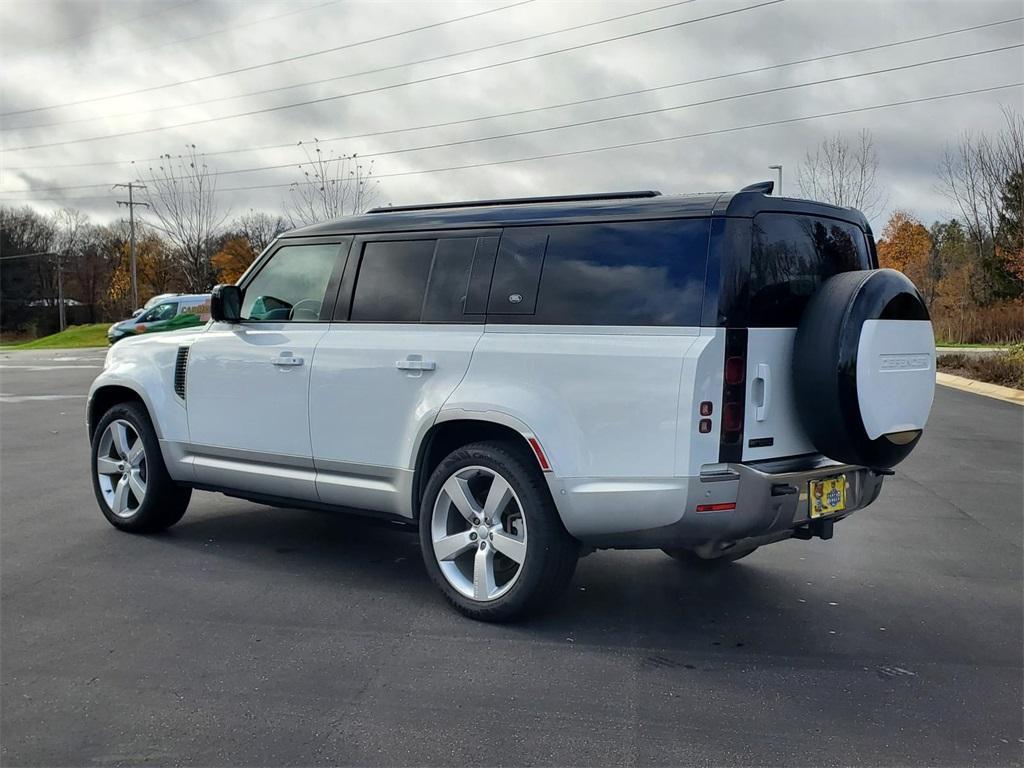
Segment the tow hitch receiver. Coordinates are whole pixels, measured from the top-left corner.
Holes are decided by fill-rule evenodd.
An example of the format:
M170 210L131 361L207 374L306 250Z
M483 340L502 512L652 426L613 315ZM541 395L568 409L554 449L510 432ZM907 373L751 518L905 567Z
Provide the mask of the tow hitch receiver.
M811 521L806 525L794 529L793 537L802 540L809 540L816 537L826 540L833 538L834 522L831 518L822 518Z

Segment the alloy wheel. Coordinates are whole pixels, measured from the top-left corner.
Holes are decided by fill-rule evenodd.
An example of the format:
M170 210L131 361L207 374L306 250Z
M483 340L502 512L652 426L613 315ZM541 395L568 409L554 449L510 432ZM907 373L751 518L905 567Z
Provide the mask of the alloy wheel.
M527 552L527 526L523 508L518 497L507 480L494 470L481 466L471 466L457 470L443 484L434 503L431 524L431 535L435 558L446 581L464 597L482 602L495 600L508 592L520 576Z
M147 472L145 448L141 436L131 423L121 418L109 423L100 439L94 468L103 497L111 512L118 517L129 518L136 514L143 503L146 493Z

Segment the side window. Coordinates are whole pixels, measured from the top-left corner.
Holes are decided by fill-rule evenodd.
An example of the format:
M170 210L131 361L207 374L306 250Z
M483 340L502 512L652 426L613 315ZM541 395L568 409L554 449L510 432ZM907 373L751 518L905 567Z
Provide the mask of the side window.
M570 226L552 229L538 295L535 323L562 324L645 326L700 326L710 226L710 219L675 219L669 220Z
M423 322L447 322L461 320L466 310L466 302L471 272L477 247L477 238L438 239L428 283L421 318Z
M306 245L284 246L276 251L245 288L241 310L242 320L283 322L317 322L331 276L338 264L339 244L312 244Z
M536 246L547 243L537 266L540 279L533 309L531 298L524 296L524 303L532 308L528 317L507 317L505 321L565 325L683 326L700 326L710 226L710 219L677 219L669 220L573 225L520 230L518 237ZM490 312L509 298L504 294L513 288L511 282L496 295L492 285ZM529 275L522 274L531 262L522 256L519 281L526 283ZM502 264L506 241L503 237L498 269ZM499 286L497 267L493 286Z
M492 259L494 238L480 238L469 236L397 241L370 241L365 244L357 276L349 320L356 322L455 322L473 319L467 315L467 299L474 266L490 242Z
M796 327L810 298L826 279L841 272L872 268L864 233L853 224L819 217L766 213L754 217L749 280L749 325L757 327Z
M156 322L171 319L176 315L178 307L178 302L166 302L153 307L145 312L138 320L138 322Z
M356 283L351 312L351 320L366 322L419 322L436 242L432 240L384 241L369 242L365 244Z

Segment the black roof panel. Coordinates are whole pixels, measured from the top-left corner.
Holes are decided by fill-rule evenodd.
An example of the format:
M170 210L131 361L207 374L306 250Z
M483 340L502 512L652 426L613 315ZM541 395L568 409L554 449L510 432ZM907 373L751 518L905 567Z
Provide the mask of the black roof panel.
M662 195L647 197L626 197L610 199L604 196L579 196L571 198L539 199L535 202L523 200L507 203L500 201L479 201L472 204L454 204L450 207L430 207L390 211L385 209L369 214L347 217L294 230L283 234L285 238L350 234L577 223L592 221L722 216L751 217L766 210L828 216L854 222L869 231L866 218L858 211L810 201L767 196L760 191L742 191L734 193L707 193L687 195Z

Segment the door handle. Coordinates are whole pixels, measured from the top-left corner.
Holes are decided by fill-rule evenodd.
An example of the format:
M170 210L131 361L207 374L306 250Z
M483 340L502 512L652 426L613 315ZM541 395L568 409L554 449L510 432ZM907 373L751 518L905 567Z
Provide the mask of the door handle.
M432 371L436 369L436 362L428 360L409 358L410 359L395 361L396 369L410 371Z
M771 385L770 366L764 362L757 365L757 374L753 381L755 408L755 421L762 422L766 420L770 409L772 392Z
M278 356L271 359L271 363L276 366L281 366L285 367L292 366L301 366L304 362L303 358L296 356L294 356L290 352L286 353L282 353Z

